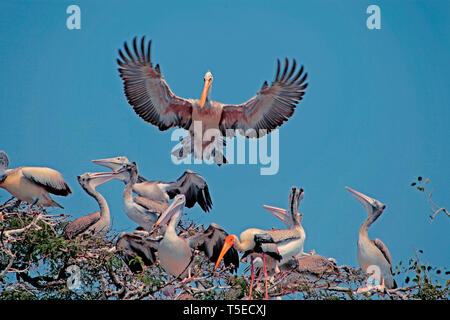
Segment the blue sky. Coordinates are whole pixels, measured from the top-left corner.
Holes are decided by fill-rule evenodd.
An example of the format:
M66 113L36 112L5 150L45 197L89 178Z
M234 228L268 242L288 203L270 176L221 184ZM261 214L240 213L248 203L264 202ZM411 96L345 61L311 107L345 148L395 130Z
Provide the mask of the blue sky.
M409 185L419 175L430 178L434 201L444 206L450 207L449 89L450 5L449 1L375 1L194 1L29 1L2 1L0 5L0 89L1 105L0 148L9 154L11 166L47 166L60 170L74 193L66 198L54 197L66 210L52 209L54 213L63 212L78 217L98 210L97 203L83 191L76 181L76 176L87 171L105 171L89 160L124 155L138 163L141 174L150 179L169 181L179 177L187 168L197 171L207 179L215 206L210 214L204 214L199 207L186 211L193 220L206 224L215 222L234 234L250 227L269 228L283 225L262 208L263 203L286 208L291 185L302 186L306 191L300 209L306 234L305 251L315 249L319 254L335 257L339 263L357 266L356 247L359 226L366 217L365 209L345 190L345 185L374 197L387 205L385 212L369 231L371 238L379 237L388 246L395 264L414 255L413 248L424 250L424 260L434 265L449 266L449 220L442 215L429 224L430 207L422 194ZM308 75L309 88L291 119L280 128L280 167L277 175L260 176L260 165L234 165L218 167L214 165L173 165L169 153L176 143L170 141L171 131L162 132L140 119L132 110L125 98L116 65L117 49L135 36L144 36L153 40L152 60L160 64L162 72L174 93L185 98L200 98L204 72L210 69L214 76L212 99L228 103L240 103L252 97L266 80L273 80L277 58L289 57L304 65ZM123 212L122 195L123 183L113 181L98 188L110 204L115 231L130 231L136 226ZM381 30L368 30L366 9L372 3L381 7ZM81 8L81 30L68 30L66 8L75 3ZM0 189L0 202L9 199L9 193Z

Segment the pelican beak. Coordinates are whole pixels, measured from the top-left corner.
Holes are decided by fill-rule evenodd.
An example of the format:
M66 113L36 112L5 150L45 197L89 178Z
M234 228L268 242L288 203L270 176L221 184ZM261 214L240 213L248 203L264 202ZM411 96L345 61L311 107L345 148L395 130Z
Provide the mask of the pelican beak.
M3 215L0 213L0 222L3 223L4 221Z
M218 268L220 262L229 249L234 245L234 238L232 235L228 235L225 240L225 242L217 260L216 265L215 263L215 268Z
M345 188L365 207L367 211L369 216L373 212L374 208L374 199L363 194L346 186Z
M263 205L263 208L267 210L273 215L279 219L284 223L286 224L288 221L288 211L284 209L276 207L265 205Z
M93 181L92 186L95 188L109 181L115 177L115 173L106 172L102 172L100 173L96 173L92 174L91 178Z
M178 211L179 207L185 203L185 199L183 194L183 197L176 197L174 201L172 203L161 215L158 219L155 224L155 228L161 224L167 224L175 213Z
M205 80L204 86L201 97L200 102L200 108L203 108L205 104L212 81Z
M114 171L118 170L119 169L123 166L123 162L119 160L116 158L107 158L105 159L90 160L92 162L99 165L107 167Z

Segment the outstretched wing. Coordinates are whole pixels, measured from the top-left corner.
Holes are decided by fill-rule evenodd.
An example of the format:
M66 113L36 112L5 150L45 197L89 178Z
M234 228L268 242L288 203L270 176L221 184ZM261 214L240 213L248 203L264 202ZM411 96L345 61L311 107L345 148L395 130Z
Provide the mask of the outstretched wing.
M280 60L277 61L277 71L275 79L269 88L267 82L264 83L262 89L252 98L243 104L237 105L224 105L220 122L219 127L224 137L227 133L226 129L242 129L241 134L250 137L260 137L268 133L288 120L293 114L297 103L301 101L307 87L306 79L307 73L303 74L303 65L295 75L296 63L295 58L289 72L289 62L286 57L284 70L280 76ZM246 132L250 129L254 130Z
M222 248L225 242L225 238L229 235L223 228L216 224L212 223L205 232L191 237L189 239L189 245L190 247L198 250L203 251L210 261L215 263L219 256ZM233 247L231 247L224 256L224 263L226 267L233 265L231 272L237 272L239 265L239 256L237 250Z
M21 169L24 176L29 179L42 186L46 190L51 193L56 195L65 196L72 193L71 189L69 187L64 180L61 174L57 171L53 169L44 167L23 167Z
M180 178L173 182L168 183L166 189L167 193L171 199L180 194L184 194L186 198L186 202L185 206L189 208L193 207L197 202L206 213L210 210L212 206L212 202L209 191L208 186L204 178L200 175L190 170L186 170Z
M380 239L376 238L373 242L374 244L381 252L391 267L391 273L392 271L392 262L390 253L387 247L386 246Z
M162 131L177 126L188 129L191 123L192 104L189 100L178 97L171 91L160 71L158 64L154 69L150 57L151 39L148 43L147 49L145 43L145 37L142 37L139 49L134 37L133 44L134 53L130 51L126 42L124 44L125 55L120 49L119 52L120 59L117 59L120 75L124 83L124 91L128 101L138 115L144 120L156 126Z

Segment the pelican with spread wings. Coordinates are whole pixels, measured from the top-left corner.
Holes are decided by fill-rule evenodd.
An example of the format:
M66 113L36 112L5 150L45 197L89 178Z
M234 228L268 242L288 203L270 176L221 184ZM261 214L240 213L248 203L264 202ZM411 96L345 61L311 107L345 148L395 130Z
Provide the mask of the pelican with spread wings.
M151 47L151 40L146 43L144 36L139 43L134 37L131 50L125 41L123 51L119 49L119 57L118 61L120 75L124 83L124 90L127 100L139 117L157 127L162 131L175 127L180 127L189 131L189 135L181 140L181 147L171 153L180 160L192 153L196 159L208 159L212 156L217 164L227 163L223 153L224 137L233 137L237 129L241 135L250 138L258 138L270 132L288 120L293 114L297 103L302 100L307 85L306 80L307 76L302 65L297 71L297 64L294 58L291 67L286 57L283 69L278 59L275 79L269 87L266 80L259 92L253 97L244 103L236 105L226 104L210 99L210 93L213 77L210 71L205 74L203 91L200 99L187 99L176 96L169 87L160 70L159 64L153 65L150 55Z

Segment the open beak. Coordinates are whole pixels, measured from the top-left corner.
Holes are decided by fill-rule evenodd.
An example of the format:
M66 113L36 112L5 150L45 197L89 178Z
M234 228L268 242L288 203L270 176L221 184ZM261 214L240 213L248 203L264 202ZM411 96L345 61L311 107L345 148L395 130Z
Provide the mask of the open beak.
M233 245L234 244L234 240L233 236L230 235L226 237L225 242L217 260L216 265L215 263L215 268L218 268L219 265L224 256L227 252Z
M285 224L289 224L289 222L288 211L284 209L276 207L265 205L263 205L263 208L267 210L272 214L279 219Z
M158 219L155 224L156 227L160 225L161 224L167 224L175 213L176 213L178 208L185 203L185 198L180 198L176 197L175 199L169 207L162 213Z
M93 181L92 186L95 188L111 180L115 177L116 174L114 173L106 172L102 172L100 173L96 173L92 174L91 178Z
M205 104L208 94L212 81L205 81L204 87L202 93L200 101L200 108L203 108Z
M368 213L369 216L373 211L374 207L372 204L374 203L374 199L371 198L361 193L346 186L345 188L365 207Z
M90 161L96 164L110 168L111 170L115 171L119 169L123 166L123 163L119 161L115 158L109 158L105 159L101 159L93 160Z

